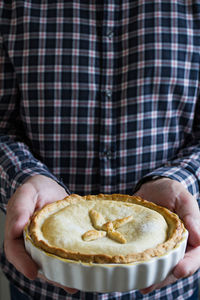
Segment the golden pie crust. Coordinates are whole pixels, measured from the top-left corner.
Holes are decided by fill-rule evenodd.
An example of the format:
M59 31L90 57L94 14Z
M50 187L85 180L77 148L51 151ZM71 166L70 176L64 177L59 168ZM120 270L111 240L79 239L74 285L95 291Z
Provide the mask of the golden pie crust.
M33 215L28 228L29 234L35 246L58 257L73 260L90 263L129 263L146 261L154 257L162 256L175 247L181 241L184 230L184 225L177 215L165 208L152 203L135 196L116 194L107 195L105 194L81 196L73 194L64 199L47 205Z

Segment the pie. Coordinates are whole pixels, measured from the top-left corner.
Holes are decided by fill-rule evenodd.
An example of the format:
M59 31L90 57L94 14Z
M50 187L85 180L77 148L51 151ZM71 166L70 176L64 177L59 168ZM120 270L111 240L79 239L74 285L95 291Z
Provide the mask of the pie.
M184 230L184 225L177 215L165 208L152 203L135 196L116 194L107 195L105 194L81 196L73 194L64 199L47 205L43 208L35 213L31 219L28 228L29 234L34 245L38 248L48 253L54 254L58 258L64 258L72 260L90 263L100 263L125 264L135 262L147 261L154 257L162 256L175 247L181 241Z

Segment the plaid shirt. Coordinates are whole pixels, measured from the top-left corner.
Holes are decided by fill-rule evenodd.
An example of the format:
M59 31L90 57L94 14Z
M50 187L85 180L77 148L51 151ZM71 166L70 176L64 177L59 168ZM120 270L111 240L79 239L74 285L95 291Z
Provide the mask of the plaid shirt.
M43 174L52 178L73 192L81 194L112 193L132 193L137 182L146 176L163 175L179 181L197 198L199 193L200 157L200 146L199 142L200 130L199 74L200 52L200 3L196 1L138 0L109 1L95 0L54 1L50 0L1 0L0 5L0 147L0 192L0 206L5 211L7 201L15 190L27 177L37 174ZM40 281L31 282L16 271L1 253L1 266L7 277L33 299L161 299L188 299L197 285L198 273L174 284L145 296L136 291L128 293L94 294L80 292L74 295L68 295L62 290Z

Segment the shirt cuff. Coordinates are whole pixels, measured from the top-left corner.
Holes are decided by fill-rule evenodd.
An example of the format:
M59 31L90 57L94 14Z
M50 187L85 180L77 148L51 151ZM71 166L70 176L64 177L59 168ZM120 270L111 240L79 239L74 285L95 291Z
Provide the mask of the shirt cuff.
M139 189L141 185L148 181L154 180L157 178L166 177L181 182L184 186L191 194L197 198L199 197L199 188L198 181L196 177L196 176L186 169L182 168L174 167L162 167L153 171L142 178L136 185L134 192L136 192L136 188Z
M58 178L54 175L53 175L45 165L38 161L37 163L30 161L29 162L23 163L22 163L20 167L13 166L8 169L7 174L8 178L9 176L9 180L6 180L7 184L6 189L5 188L6 192L5 198L6 196L7 201L3 201L1 209L6 212L6 203L19 186L23 184L26 180L32 176L37 175L43 175L52 179L55 181L65 189L68 194L70 194L70 192L66 185L61 181L63 180Z

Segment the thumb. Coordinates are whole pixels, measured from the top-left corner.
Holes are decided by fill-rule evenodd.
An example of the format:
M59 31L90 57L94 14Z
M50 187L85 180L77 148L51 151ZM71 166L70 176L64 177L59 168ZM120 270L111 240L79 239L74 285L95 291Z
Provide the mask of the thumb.
M180 195L176 200L176 206L175 210L176 212L183 221L189 233L189 237L188 241L191 246L196 247L200 245L200 213L198 203L194 196L192 196L189 192L185 190Z
M185 226L187 229L189 233L189 236L188 241L191 246L196 247L200 246L200 219L196 218L194 218L191 214L187 214L183 219Z

